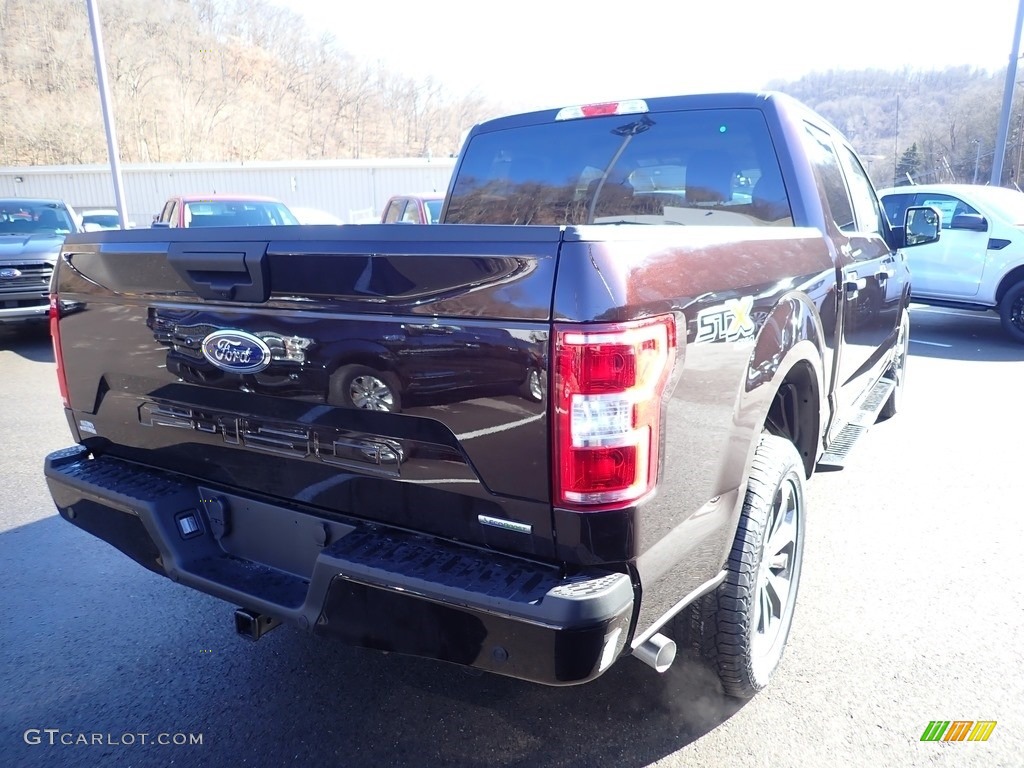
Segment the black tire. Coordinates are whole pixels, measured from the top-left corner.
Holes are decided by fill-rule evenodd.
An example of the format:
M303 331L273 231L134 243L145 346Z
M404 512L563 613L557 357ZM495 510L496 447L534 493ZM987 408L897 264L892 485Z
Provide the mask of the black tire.
M1020 281L1009 288L999 304L999 313L1003 329L1012 339L1019 343L1024 343L1024 281Z
M895 348L893 360L884 377L895 381L895 386L877 416L877 421L881 422L889 419L896 415L902 407L903 391L905 386L910 333L909 313L904 310L902 317Z
M396 377L391 372L375 370L362 365L352 365L341 368L332 375L330 383L329 403L355 409L395 412L401 412L401 400L400 391Z
M718 676L726 694L739 699L749 699L764 688L779 664L791 627L801 568L804 533L804 465L794 445L784 438L763 434L756 450L736 536L726 566L727 577L718 588L687 607L677 618L677 637L710 664Z

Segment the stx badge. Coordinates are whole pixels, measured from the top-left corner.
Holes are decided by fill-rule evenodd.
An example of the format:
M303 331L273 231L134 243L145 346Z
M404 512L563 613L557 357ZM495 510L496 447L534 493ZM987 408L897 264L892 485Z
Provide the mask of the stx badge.
M724 304L703 310L696 317L697 333L695 342L700 343L726 341L730 342L753 337L755 328L751 313L753 306L753 297L748 296L727 300Z

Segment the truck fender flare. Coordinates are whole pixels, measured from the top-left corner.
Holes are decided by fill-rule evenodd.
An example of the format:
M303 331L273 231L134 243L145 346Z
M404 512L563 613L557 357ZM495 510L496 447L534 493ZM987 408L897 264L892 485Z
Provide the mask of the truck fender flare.
M822 449L822 432L827 423L828 391L825 374L826 351L821 318L813 304L800 294L789 294L781 299L760 325L746 371L745 380L737 399L735 414L736 423L748 429L751 436L742 465L744 469L743 484L749 474L758 436L767 424L771 408L783 385L797 369L801 369L798 380L810 385L816 402L816 423L810 434L805 434L796 447L804 459L806 472L809 477Z

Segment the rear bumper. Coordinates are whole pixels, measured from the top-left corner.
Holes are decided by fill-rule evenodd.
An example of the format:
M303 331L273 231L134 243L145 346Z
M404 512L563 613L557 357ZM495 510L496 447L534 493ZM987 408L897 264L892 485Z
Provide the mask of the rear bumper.
M548 685L572 685L596 678L620 655L628 640L634 597L629 575L598 570L565 578L557 567L353 519L319 516L302 509L259 500L200 485L190 479L110 458L91 458L84 448L76 447L48 455L44 466L49 489L62 517L122 551L142 565L177 582L289 624L357 646L436 659Z

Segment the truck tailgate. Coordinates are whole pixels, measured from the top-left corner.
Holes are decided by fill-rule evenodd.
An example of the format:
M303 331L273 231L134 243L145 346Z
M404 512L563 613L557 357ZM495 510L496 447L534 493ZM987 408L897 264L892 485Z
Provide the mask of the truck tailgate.
M72 430L93 452L181 474L211 485L296 502L326 514L340 513L536 557L552 558L547 380L550 312L560 232L556 227L358 225L342 227L270 227L116 232L71 236L65 244L55 280L60 303L59 332Z

